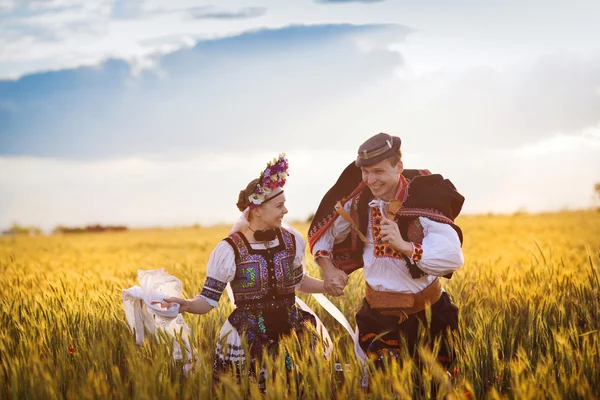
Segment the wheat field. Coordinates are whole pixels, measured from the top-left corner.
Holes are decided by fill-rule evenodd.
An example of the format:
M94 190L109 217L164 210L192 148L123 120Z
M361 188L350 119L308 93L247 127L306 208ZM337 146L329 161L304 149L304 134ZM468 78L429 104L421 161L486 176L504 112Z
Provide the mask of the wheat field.
M435 353L423 348L420 354L420 368L409 356L399 363L391 363L385 371L371 371L369 389L360 388L361 369L355 360L350 337L309 295L298 294L322 318L336 346L330 361L290 339L281 344L295 361L296 369L290 378L283 374L283 357L263 360L268 374L268 391L262 396L254 381L225 376L217 386L212 383L212 357L219 329L233 308L224 295L218 308L204 316L185 314L185 320L192 330L191 340L196 359L194 370L187 376L182 373L182 362L173 360L172 338L165 334L149 338L144 345L137 345L124 317L121 291L137 284L137 270L163 268L183 281L184 295L191 298L201 290L205 276L205 267L212 248L227 234L228 227L138 230L124 232L0 238L0 395L5 399L102 398L169 399L240 398L387 398L432 397L431 387L437 387L437 398L582 399L600 398L600 211L561 212L563 213L465 216L457 220L464 232L465 265L444 286L460 309L459 332L454 338L456 357L452 381L435 361ZM353 273L344 297L330 298L353 324L364 293L362 272ZM310 256L307 268L313 276L321 277ZM335 362L348 365L344 373L335 373ZM305 234L307 225L296 225Z

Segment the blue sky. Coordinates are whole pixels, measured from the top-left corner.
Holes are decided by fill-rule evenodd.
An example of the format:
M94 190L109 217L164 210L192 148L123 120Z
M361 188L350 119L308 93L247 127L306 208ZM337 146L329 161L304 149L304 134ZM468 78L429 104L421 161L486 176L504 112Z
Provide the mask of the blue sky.
M354 154L359 144L371 135L383 131L402 137L406 167L430 168L451 179L466 196L465 212L512 212L523 208L532 211L587 207L592 204L592 185L600 179L600 43L600 28L593 18L600 10L598 2L577 2L567 8L557 2L463 1L236 1L205 2L191 1L0 1L0 228L15 222L38 225L48 229L58 224L121 223L137 226L230 222L237 218L236 193L260 171L266 161L283 150L289 154L291 172L288 188L290 219L306 217Z

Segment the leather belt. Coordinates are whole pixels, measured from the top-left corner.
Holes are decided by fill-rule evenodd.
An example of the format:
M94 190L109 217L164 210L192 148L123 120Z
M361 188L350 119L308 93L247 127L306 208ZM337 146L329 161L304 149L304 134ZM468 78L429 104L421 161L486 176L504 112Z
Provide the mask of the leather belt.
M370 307L381 314L387 316L399 317L398 323L401 323L407 319L409 315L414 314L423 310L428 306L432 305L438 301L442 294L442 287L439 278L436 278L429 286L420 292L415 294L391 292L377 291L370 287L367 282L365 297Z

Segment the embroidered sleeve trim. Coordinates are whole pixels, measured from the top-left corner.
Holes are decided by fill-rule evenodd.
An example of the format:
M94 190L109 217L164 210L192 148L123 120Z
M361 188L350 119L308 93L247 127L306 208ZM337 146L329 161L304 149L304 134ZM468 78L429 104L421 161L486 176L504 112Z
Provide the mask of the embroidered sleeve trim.
M202 290L201 295L207 298L218 302L224 289L225 289L227 283L218 280L207 276L204 286Z
M413 252L412 257L411 257L413 261L417 262L421 260L423 255L423 250L422 245L412 242L413 248Z
M293 280L294 285L297 285L301 283L303 279L304 275L304 274L301 268L299 268L296 272L295 270L294 282Z
M314 258L315 260L322 257L323 258L328 258L331 260L333 260L333 256L331 252L327 250L319 250L314 254Z

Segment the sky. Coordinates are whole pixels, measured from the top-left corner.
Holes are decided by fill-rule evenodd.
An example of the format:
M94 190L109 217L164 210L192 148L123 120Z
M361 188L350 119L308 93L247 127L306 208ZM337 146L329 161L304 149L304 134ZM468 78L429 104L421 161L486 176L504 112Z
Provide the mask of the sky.
M172 0L0 0L0 231L14 222L50 230L57 225L123 224L135 227L230 223L240 215L235 205L239 191L282 151L289 157L290 175L286 188L289 221L308 217L348 163L354 161L359 144L376 133L385 132L401 137L405 168L425 168L449 178L466 198L463 213L510 213L523 210L531 212L585 208L593 205L593 184L600 181L600 35L598 1L559 1L391 0L221 0L217 2Z

